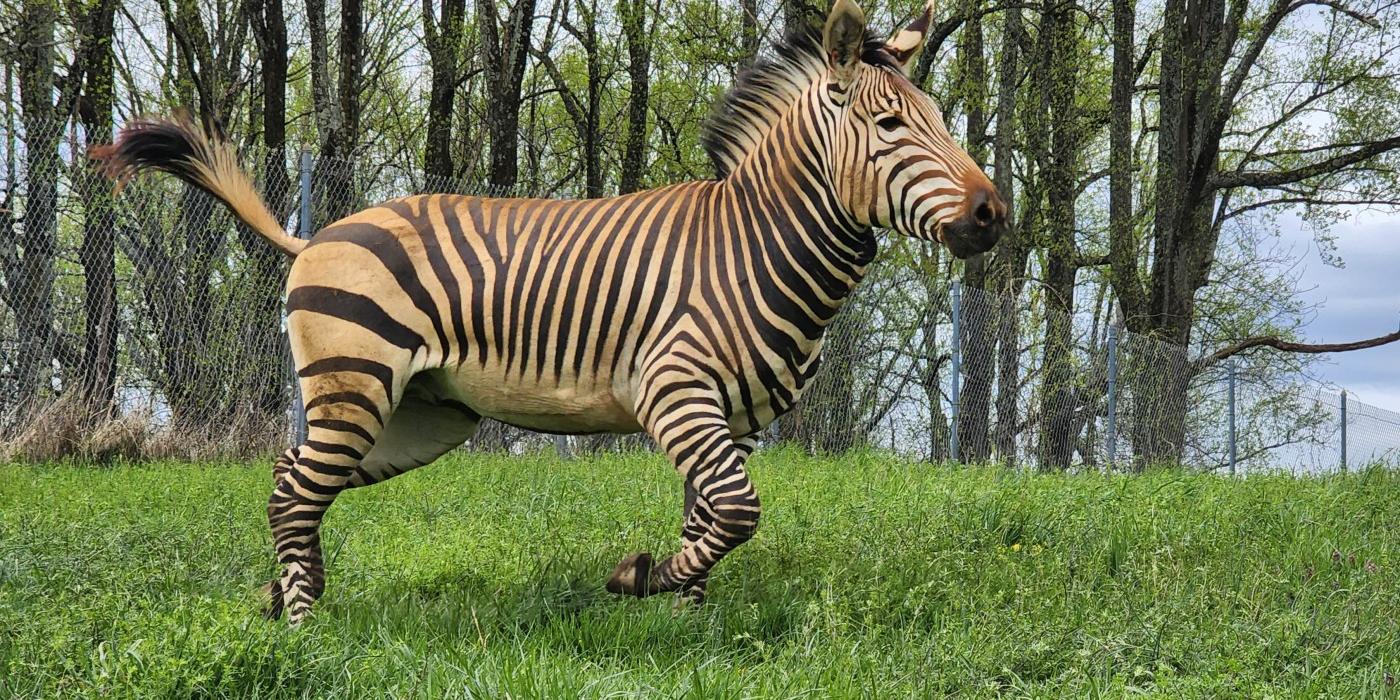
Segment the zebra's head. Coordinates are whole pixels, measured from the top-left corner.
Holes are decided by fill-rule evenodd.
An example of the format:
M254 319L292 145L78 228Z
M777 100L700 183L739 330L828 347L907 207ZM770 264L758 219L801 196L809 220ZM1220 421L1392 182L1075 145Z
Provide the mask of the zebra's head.
M993 248L1007 226L1007 208L990 179L948 132L938 105L906 77L925 41L932 15L932 3L918 19L886 41L868 39L864 15L852 0L837 0L826 22L821 44L828 64L823 98L832 100L835 115L831 179L836 193L860 224L890 228L916 238L940 242L961 259Z

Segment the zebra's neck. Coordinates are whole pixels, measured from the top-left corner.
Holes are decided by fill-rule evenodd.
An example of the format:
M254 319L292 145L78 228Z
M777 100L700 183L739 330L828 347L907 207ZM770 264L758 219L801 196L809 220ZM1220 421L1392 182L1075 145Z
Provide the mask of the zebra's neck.
M841 203L830 183L829 151L831 138L822 134L801 101L721 183L725 195L720 198L722 215L745 229L746 237L760 245L777 272L791 267L779 280L758 279L758 283L780 283L795 295L793 311L801 310L823 328L844 304L864 274L877 249L872 229L858 223Z

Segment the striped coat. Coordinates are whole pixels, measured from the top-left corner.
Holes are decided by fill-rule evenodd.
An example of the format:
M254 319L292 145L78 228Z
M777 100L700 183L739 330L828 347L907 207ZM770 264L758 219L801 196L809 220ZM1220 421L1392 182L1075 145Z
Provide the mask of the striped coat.
M746 75L717 108L704 137L720 177L607 199L568 201L429 195L392 200L336 221L306 243L287 236L238 168L231 147L210 131L180 119L137 122L104 154L113 173L125 177L142 168L163 169L211 192L272 243L294 258L287 286L288 332L308 415L308 438L278 459L268 513L283 574L269 585L270 611L299 622L325 587L318 525L339 491L384 480L431 461L470 438L483 416L547 433L648 432L674 463L687 488L681 551L663 562L641 553L626 557L607 582L611 591L641 596L676 590L684 601L700 601L711 567L757 528L760 502L744 466L758 432L795 404L818 365L824 329L854 289L875 253L874 225L941 242L960 257L988 249L1004 225L1005 209L986 177L948 135L935 105L902 75L922 43L929 11L888 42L868 40L859 8L839 0L822 35L792 37Z

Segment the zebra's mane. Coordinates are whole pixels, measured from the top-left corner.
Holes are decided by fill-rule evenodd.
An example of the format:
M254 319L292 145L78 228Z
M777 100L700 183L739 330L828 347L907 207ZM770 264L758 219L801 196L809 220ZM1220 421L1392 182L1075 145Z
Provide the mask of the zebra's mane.
M700 142L710 156L718 178L724 178L761 142L777 121L809 86L825 74L827 66L819 28L810 27L791 32L768 53L738 75L734 86L716 103L702 127ZM867 34L863 44L862 61L874 65L892 66L898 71L898 63L884 48L884 42Z

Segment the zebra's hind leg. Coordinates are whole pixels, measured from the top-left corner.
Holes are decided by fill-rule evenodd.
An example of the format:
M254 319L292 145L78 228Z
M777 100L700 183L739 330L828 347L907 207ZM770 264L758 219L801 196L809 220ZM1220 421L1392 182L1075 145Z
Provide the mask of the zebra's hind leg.
M308 606L324 591L324 566L320 554L318 530L307 525L308 508L318 507L322 513L337 494L312 490L306 495L313 503L300 505L294 512L303 522L290 528L292 549L285 553L274 513L274 503L290 510L294 504L288 498L303 491L308 478L328 487L327 472L333 472L342 490L375 484L429 463L471 437L481 417L454 397L438 371L419 372L406 385L391 415L357 393L340 391L309 402L309 437L305 445L287 451L274 466L276 485L268 510L285 575L265 587L271 598L266 614L274 619L287 610L293 625L302 620L296 611ZM291 590L287 572L297 575L298 567L311 584L301 592L310 596L304 607L297 604L304 596ZM340 480L341 469L348 469L348 476ZM318 526L321 513L315 513L315 521Z
M312 604L324 591L325 577L320 538L320 525L325 512L348 483L362 457L372 445L373 434L362 429L354 430L349 427L355 424L333 425L344 421L310 421L307 441L299 447L297 459L274 489L268 504L268 516L281 573L280 578L270 586L272 600L267 613L269 617L278 617L285 610L292 625L299 624L309 611Z
M299 447L291 447L286 450L274 461L272 469L273 483L274 488L278 485L290 470L295 463L299 452Z
M281 578L272 581L262 587L261 593L268 602L263 614L270 619L277 619L283 614L284 604L281 585ZM294 446L284 451L274 462L272 468L272 476L274 491L279 486L296 462L300 449Z
M273 466L276 483L268 503L268 518L281 573L267 588L271 599L265 613L272 619L286 613L292 625L299 624L325 589L325 577L319 529L325 512L348 483L373 446L390 411L388 389L361 372L349 371L338 366L326 372L316 372L320 367L312 363L312 371L302 370L302 390L307 399L307 440L289 451Z

